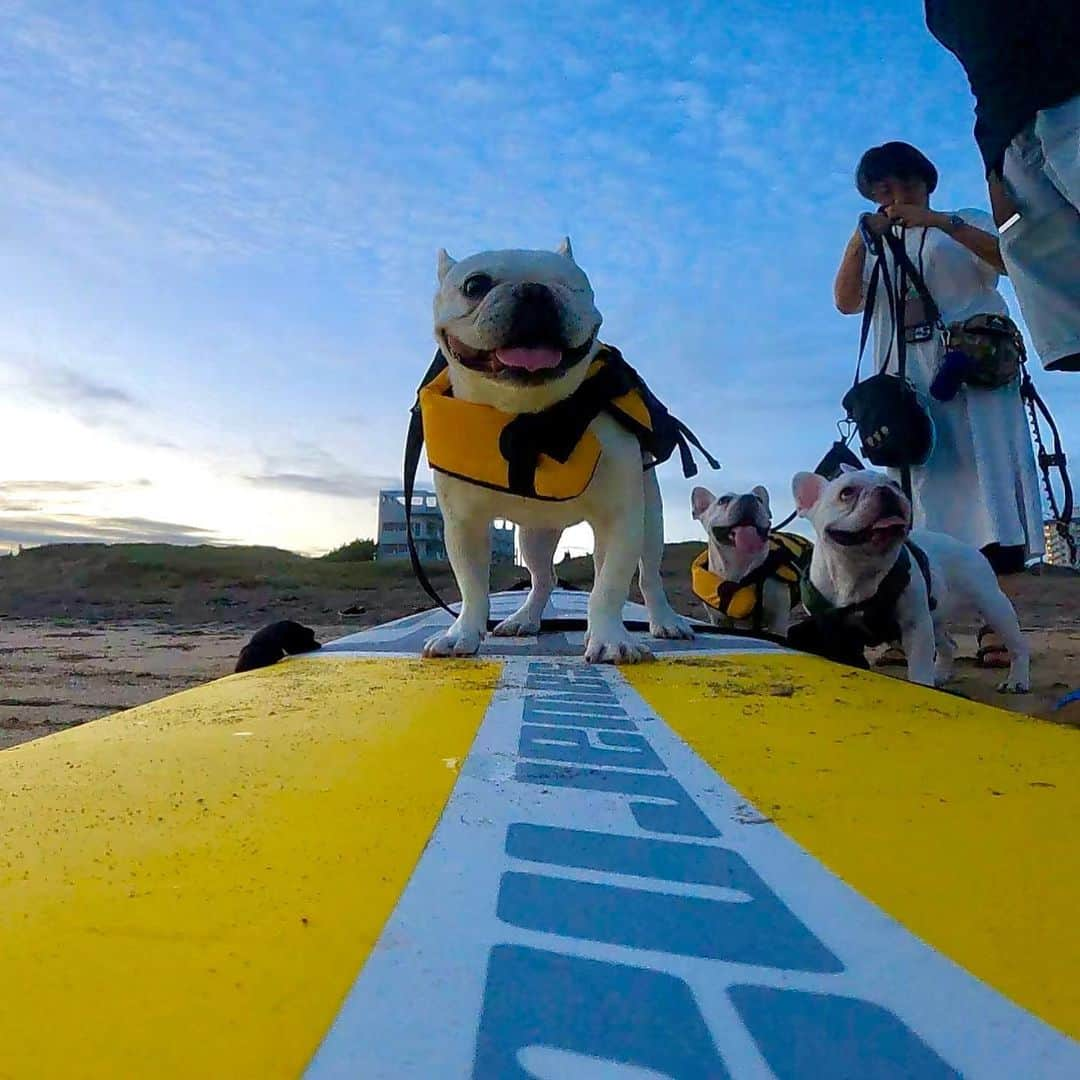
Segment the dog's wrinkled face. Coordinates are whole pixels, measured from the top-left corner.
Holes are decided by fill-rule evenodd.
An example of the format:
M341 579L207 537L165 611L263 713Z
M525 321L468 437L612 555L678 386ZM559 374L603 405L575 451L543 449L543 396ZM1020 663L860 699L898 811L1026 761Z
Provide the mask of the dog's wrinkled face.
M594 350L601 320L588 279L574 261L568 239L556 251L506 250L479 253L457 262L441 251L439 258L439 287L434 300L435 336L449 363L499 383L536 385L552 381L586 360Z
M703 524L711 544L721 556L728 554L750 558L760 553L767 545L771 519L768 491L758 485L746 494L726 493L716 498L708 489L697 487L692 491L691 500L693 516Z
M792 487L799 513L811 521L820 540L830 548L875 558L886 558L894 555L911 530L912 513L910 504L899 485L883 474L870 470L852 470L843 472L831 482L815 474L799 473L794 477Z

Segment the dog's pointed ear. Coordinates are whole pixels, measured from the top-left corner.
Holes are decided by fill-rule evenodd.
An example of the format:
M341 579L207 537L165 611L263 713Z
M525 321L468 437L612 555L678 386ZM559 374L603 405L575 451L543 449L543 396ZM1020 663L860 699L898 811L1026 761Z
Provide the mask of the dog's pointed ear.
M457 262L449 255L445 249L440 247L437 258L437 265L438 279L441 283L452 268Z
M564 236L560 243L556 249L556 253L573 261L574 257L569 236Z
M764 506L767 512L770 511L770 503L769 494L766 488L760 485L753 487L751 493L758 498Z
M854 466L847 462L842 462L840 465L840 473L843 474L852 473L862 471L858 467Z
M695 520L700 520L705 511L715 502L715 496L708 489L699 486L694 488L691 494L691 503L692 513Z
M805 517L817 503L827 484L826 480L815 473L805 472L799 472L794 477L792 483L792 491L798 514Z

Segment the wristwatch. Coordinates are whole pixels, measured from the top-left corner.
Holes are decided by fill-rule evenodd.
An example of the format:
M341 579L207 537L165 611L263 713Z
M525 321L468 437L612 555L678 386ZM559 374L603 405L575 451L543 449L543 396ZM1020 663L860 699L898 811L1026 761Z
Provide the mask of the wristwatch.
M952 213L947 216L947 221L945 229L946 233L951 236L961 227L963 227L966 223L960 214Z

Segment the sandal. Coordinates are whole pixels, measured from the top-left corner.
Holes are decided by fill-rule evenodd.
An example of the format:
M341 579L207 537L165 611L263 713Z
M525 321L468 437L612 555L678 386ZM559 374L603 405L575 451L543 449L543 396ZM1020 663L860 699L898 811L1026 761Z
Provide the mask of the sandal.
M984 625L977 633L978 647L975 660L977 667L998 669L1010 667L1011 659L1009 651L995 631L989 626Z
M898 645L889 645L880 655L875 661L875 666L885 667L886 666L905 666L907 663L907 658L902 647Z

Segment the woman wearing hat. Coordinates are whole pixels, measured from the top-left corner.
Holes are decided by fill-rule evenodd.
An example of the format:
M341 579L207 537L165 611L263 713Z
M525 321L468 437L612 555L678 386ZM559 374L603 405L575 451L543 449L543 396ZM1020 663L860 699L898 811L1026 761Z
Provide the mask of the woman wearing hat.
M914 526L946 533L982 550L999 576L1023 571L1026 560L1044 552L1041 503L1033 450L1023 405L1015 382L995 390L961 387L954 398L939 402L928 392L945 356L941 335L927 327L925 334L908 335L906 372L931 415L936 429L935 445L926 464L911 469ZM939 181L936 168L920 151L906 143L890 142L865 152L856 171L857 190L878 209L862 216L841 260L834 287L836 307L845 315L862 312L873 261L863 232L877 237L889 230L901 238L912 264L918 269L946 325L982 314L1008 314L1007 304L997 289L998 275L1004 272L995 225L989 214L972 208L950 213L931 209L930 198ZM878 284L872 318L876 370L897 373L896 335L886 289ZM1008 664L1007 651L985 630L980 635L979 661L988 667ZM922 307L912 286L905 300L905 324L917 327ZM889 281L897 282L894 256L885 246ZM898 659L893 649L886 661Z

